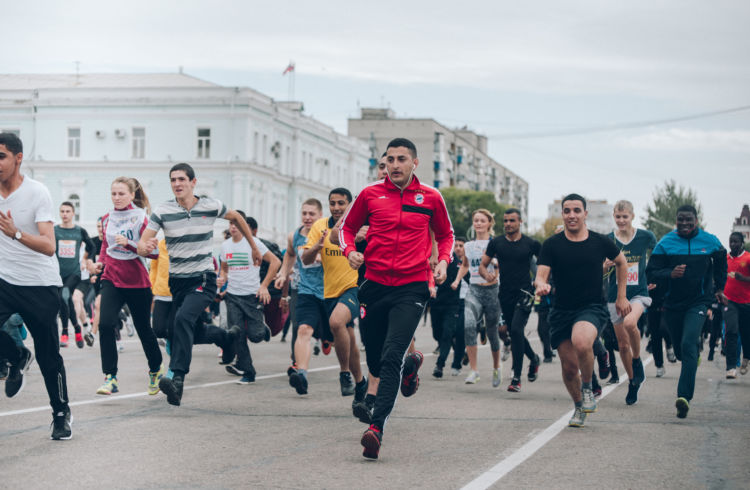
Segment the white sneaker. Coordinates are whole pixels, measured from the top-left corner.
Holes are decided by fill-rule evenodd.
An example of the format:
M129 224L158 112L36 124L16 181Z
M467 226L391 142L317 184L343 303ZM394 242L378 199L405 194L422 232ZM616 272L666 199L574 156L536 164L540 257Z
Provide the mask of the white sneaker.
M123 352L124 350L124 344L121 340L117 340L116 343L118 352Z
M476 384L480 379L480 377L478 371L471 370L465 381L466 384Z
M740 374L744 375L747 374L748 370L748 365L750 364L750 360L746 358L743 358L740 369Z
M510 357L511 353L511 346L509 345L504 345L503 348L501 356L501 361L504 362Z
M665 368L663 367L658 367L656 370L656 376L657 378L662 377L665 375Z
M675 353L673 348L671 347L667 349L667 356L668 360L670 363L674 363L677 361Z
M735 379L737 376L737 370L733 368L726 371L726 379Z
M497 388L501 383L501 369L494 369L493 372L492 387Z
M451 376L457 376L461 373L461 369L453 368L451 368Z

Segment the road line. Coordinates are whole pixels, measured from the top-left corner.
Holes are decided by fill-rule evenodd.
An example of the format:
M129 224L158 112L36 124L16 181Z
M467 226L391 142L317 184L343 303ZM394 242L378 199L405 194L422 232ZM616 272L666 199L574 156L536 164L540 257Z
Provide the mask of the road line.
M490 487L522 463L545 445L564 429L567 425L569 418L573 415L573 410L570 410L549 426L496 465L464 486L461 490L483 490ZM609 385L604 388L599 400L603 399L620 385L628 379L624 376L617 385ZM644 367L651 363L653 359L651 356L644 361Z

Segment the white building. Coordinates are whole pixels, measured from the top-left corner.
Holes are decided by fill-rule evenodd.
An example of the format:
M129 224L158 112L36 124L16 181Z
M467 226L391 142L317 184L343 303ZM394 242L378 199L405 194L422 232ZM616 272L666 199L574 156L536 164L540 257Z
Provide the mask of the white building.
M609 204L606 200L592 200L586 199L588 215L586 220L587 228L596 232L606 234L614 230L615 225L613 215L613 205ZM548 218L561 218L562 214L562 199L557 199L548 206Z
M732 232L738 232L742 233L744 237L746 242L750 242L750 207L748 204L744 204L739 217L735 218L732 228Z
M187 162L195 168L198 194L219 198L231 208L242 210L259 221L259 236L281 242L298 223L300 203L311 197L321 199L325 214L328 191L334 187L348 187L354 194L367 183L369 151L366 143L342 134L304 114L300 102L278 102L250 88L221 86L180 73L165 74L4 75L0 75L0 130L17 132L24 143L24 171L48 186L56 203L69 200L77 204L80 223L90 231L95 231L95 219L111 208L109 185L119 175L135 177L143 184L153 206L172 197L167 170L177 162Z
M416 171L417 177L424 183L438 188L452 186L480 191L493 192L497 201L522 210L524 220L528 220L528 183L523 179L487 155L487 138L467 129L451 129L432 119L397 118L391 109L362 108L360 119L348 119L348 134L369 143L373 165L384 152L389 141L397 137L407 138L416 145L420 163Z

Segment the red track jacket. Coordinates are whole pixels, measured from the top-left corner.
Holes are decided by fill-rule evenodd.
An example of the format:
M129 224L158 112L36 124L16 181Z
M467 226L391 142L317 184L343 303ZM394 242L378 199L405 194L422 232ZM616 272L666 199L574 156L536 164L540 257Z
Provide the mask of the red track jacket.
M451 261L454 239L453 230L442 195L434 188L420 183L415 175L409 186L402 192L387 177L364 188L354 201L344 217L339 234L340 247L345 256L355 250L355 235L362 225L368 222L367 247L364 253L366 269L365 278L387 286L397 286L419 281L428 281L431 275L429 260L432 248L429 229L432 229L438 246L438 260Z

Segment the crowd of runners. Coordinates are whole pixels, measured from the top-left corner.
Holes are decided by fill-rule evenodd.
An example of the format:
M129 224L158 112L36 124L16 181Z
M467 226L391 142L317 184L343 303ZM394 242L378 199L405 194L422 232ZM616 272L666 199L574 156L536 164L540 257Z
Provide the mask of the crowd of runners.
M612 209L615 231L606 236L586 228L586 198L575 193L561 200L562 226L543 243L521 232L524 216L512 207L497 217L485 209L473 210L470 238L455 235L442 195L413 175L419 162L415 145L402 137L391 140L378 164L378 180L354 193L342 187L330 190L327 214L319 199L307 199L300 208L300 225L290 232L283 248L256 236L258 222L216 199L195 196L196 174L189 164L174 165L167 175L175 198L152 206L136 177L117 177L110 186L112 209L102 211L94 238L74 222L75 206L68 201L58 205L59 226L48 188L22 173L23 143L13 134L1 133L0 140L0 371L8 398L20 393L34 357L41 371L53 411L51 439L71 439L72 421L61 349L99 345L103 383L91 391L104 397L118 392L118 361L122 335L138 336L148 364L143 376L150 396L162 392L170 405L180 406L191 365L193 344L216 344L220 350L222 367L242 385L256 382L251 349L280 333L283 342L291 332L288 388L301 397L316 389L307 376L312 355L333 353L339 363L341 396L352 397L352 415L368 426L361 438L365 458L378 458L386 423L398 396L411 397L417 390L424 356L413 347L416 327L429 309L436 356L432 377L465 375L465 384L480 383L480 366L489 368L490 360L481 358L477 343L490 344L493 389L509 378L507 392L520 393L540 376L540 365L559 358L563 382L575 406L569 426L583 427L588 413L596 412L602 383L618 384L623 374L629 383L624 404L635 405L646 376L641 350L652 352L658 378L665 375L665 361L681 364L675 404L677 417L686 418L694 392L696 372L707 336L711 361L717 348L726 356L726 379L747 373L750 360L750 257L740 233L730 235L728 254L716 237L699 228L696 209L687 203L676 210L675 229L657 240L652 232L633 227L633 204L619 200ZM529 317L535 309L542 351L536 352L526 336ZM230 222L218 255L214 254L214 223L219 218ZM500 364L511 355L513 369L504 378ZM33 352L23 344L27 332L32 335ZM502 234L495 236L496 219L502 218Z

